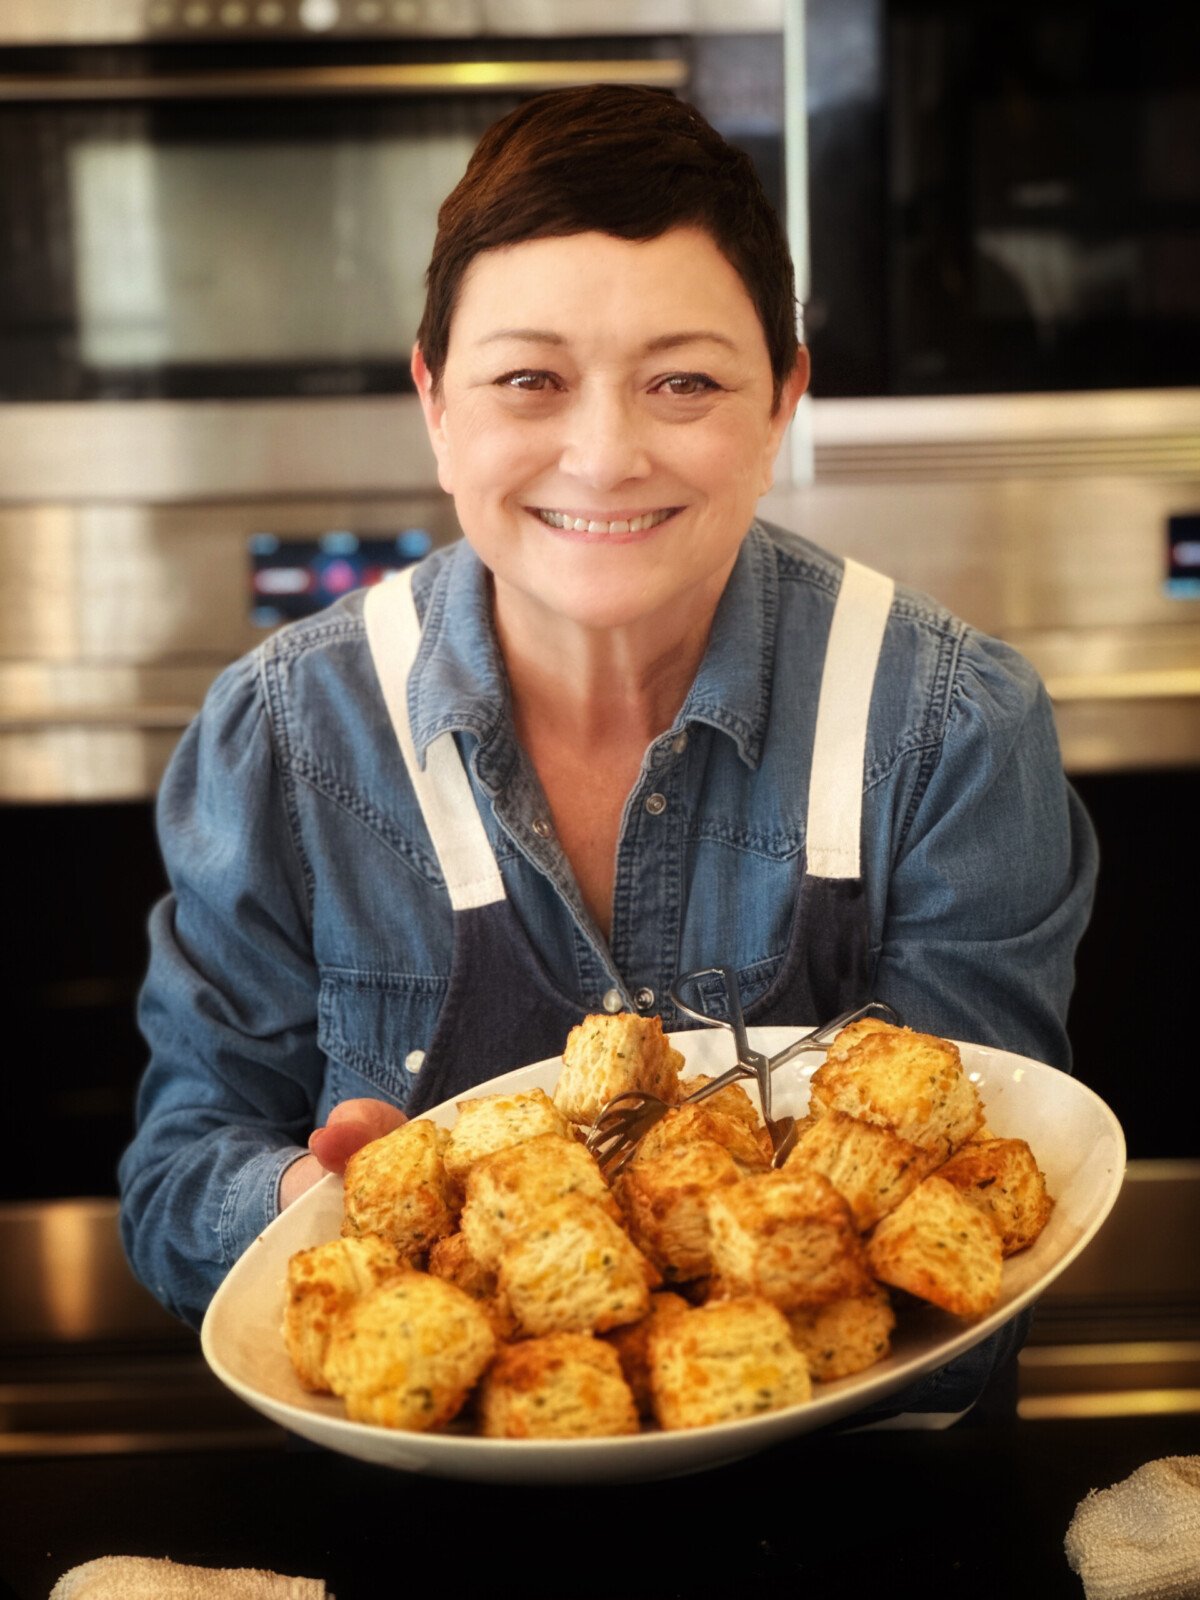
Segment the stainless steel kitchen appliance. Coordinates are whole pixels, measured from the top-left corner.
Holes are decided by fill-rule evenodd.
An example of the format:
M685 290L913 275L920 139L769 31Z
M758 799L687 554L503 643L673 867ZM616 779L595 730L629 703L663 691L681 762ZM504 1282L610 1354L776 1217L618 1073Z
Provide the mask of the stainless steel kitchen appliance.
M657 85L684 93L749 153L781 206L784 186L784 0L275 0L132 0L96 7L65 0L14 0L0 16L0 798L30 804L148 798L168 752L216 671L299 605L456 535L451 509L440 500L408 369L438 205L462 171L481 130L524 97L549 87L604 80Z

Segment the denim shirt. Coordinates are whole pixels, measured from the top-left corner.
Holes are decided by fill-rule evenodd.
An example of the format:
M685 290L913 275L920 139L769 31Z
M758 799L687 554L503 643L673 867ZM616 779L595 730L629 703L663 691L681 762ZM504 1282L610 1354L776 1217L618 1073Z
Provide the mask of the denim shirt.
M121 1162L123 1238L136 1274L165 1305L195 1324L225 1272L277 1213L279 1178L336 1101L366 1094L405 1105L447 989L454 940L449 899L389 721L365 638L361 592L274 635L219 677L171 761L158 798L159 834L172 891L155 909L140 1019L152 1056L139 1092L136 1136ZM621 820L610 939L597 930L552 831L541 786L514 733L507 680L492 626L487 573L464 542L436 551L415 571L414 592L424 631L408 694L416 750L453 729L512 906L546 968L584 1010L599 1010L610 989L677 1026L667 989L679 972L716 964L736 966L747 1004L768 987L784 955L803 858L809 766L821 672L842 562L797 537L757 522L749 531L718 607L702 664L674 724L650 744ZM1089 914L1096 864L1095 837L1062 769L1049 702L1033 669L1009 647L977 632L920 593L897 589L872 696L864 779L863 864L877 996L914 1027L1069 1065L1064 1025L1076 946Z

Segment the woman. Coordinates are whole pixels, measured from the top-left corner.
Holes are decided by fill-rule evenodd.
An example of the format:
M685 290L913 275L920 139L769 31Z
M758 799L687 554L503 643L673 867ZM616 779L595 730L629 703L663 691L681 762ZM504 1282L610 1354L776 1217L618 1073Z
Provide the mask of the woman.
M806 375L785 238L747 163L689 108L662 91L593 87L537 97L490 130L441 213L413 370L444 488L454 499L465 539L401 578L279 633L222 677L176 755L161 791L160 830L174 893L157 911L141 1021L152 1048L135 1139L122 1164L126 1244L138 1273L178 1314L197 1321L222 1274L277 1211L371 1136L510 1067L559 1052L572 1023L597 1008L655 1011L675 1025L667 987L678 973L718 963L737 967L749 1021L808 1024L871 997L890 1002L912 1026L1066 1062L1064 1015L1095 873L1092 833L1062 774L1048 702L1030 667L922 597L753 519Z

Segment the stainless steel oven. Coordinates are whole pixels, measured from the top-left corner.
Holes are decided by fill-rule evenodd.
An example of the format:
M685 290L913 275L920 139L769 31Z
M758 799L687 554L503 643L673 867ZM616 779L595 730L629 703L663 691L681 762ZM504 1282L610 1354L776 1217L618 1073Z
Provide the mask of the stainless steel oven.
M814 245L809 324L818 393L832 397L1194 388L1200 375L1200 57L1193 18L1164 0L808 0L810 146Z
M812 263L804 316L813 369L806 466L770 502L782 518L939 596L974 623L1019 645L1041 670L1056 702L1065 755L1072 772L1167 770L1200 766L1200 55L1192 19L1161 0L806 0L808 221Z
M784 0L213 0L10 0L0 15L0 798L23 804L148 799L169 750L217 670L288 616L456 534L451 508L440 498L407 368L439 202L457 179L481 130L522 98L552 86L608 79L662 85L686 95L753 156L768 188L784 203Z

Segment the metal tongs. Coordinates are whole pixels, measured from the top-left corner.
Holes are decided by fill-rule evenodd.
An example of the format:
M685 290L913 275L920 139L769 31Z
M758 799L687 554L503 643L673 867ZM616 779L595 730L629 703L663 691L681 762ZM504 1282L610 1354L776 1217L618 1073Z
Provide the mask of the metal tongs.
M682 975L670 989L671 998L678 1010L704 1025L725 1028L734 1034L737 1064L684 1099L680 1104L696 1103L741 1080L751 1078L757 1082L762 1113L772 1146L772 1167L781 1167L798 1140L796 1119L790 1115L775 1120L772 1114L772 1075L776 1068L809 1051L828 1049L842 1028L870 1014L880 1014L899 1026L901 1017L883 1002L872 1001L844 1013L808 1033L769 1059L749 1044L734 972L727 967L711 967ZM597 1115L585 1144L609 1179L615 1177L631 1159L642 1137L674 1107L658 1097L643 1091L629 1091L611 1098ZM680 991L711 976L723 980L729 1018L694 1008L683 999Z

